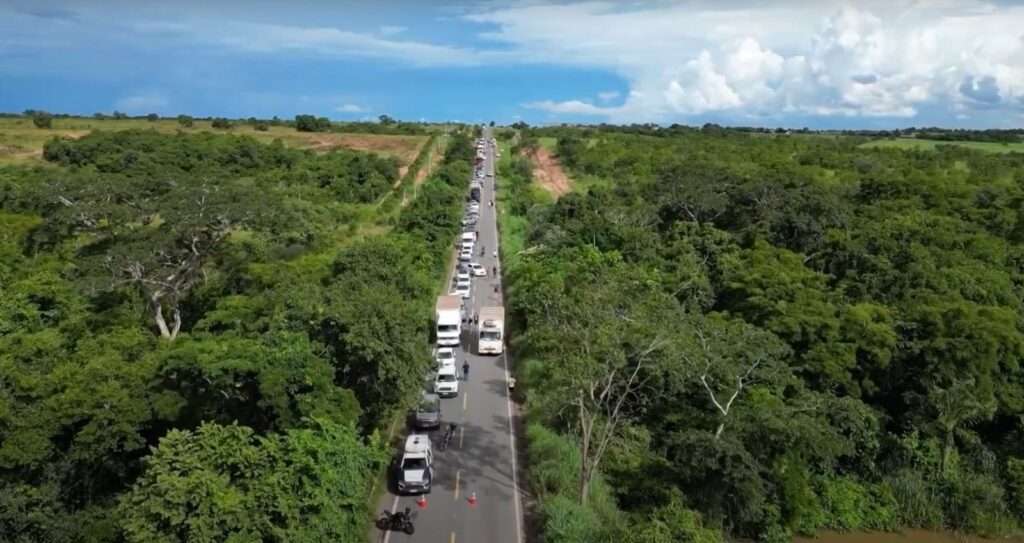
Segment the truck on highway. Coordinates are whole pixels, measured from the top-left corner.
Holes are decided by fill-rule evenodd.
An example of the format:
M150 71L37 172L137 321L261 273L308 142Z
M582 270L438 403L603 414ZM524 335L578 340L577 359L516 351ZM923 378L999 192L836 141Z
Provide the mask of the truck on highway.
M479 329L478 354L501 354L503 349L504 316L503 307L499 306L487 306L481 308L479 315Z
M437 344L443 346L458 346L460 342L462 317L461 312L462 301L460 295L444 295L438 297L436 304L436 332Z

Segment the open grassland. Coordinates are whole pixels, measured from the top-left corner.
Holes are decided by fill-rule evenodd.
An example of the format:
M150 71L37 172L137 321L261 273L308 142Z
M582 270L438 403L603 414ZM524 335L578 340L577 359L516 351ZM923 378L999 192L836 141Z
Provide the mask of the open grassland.
M40 129L35 127L30 118L1 118L0 123L0 163L21 163L40 159L44 142L54 137L79 138L97 129L114 131L132 129L152 129L162 133L199 132L229 133L250 136L266 144L278 138L288 147L326 151L341 148L373 152L398 159L402 168L411 163L428 137L423 135L390 135L355 133L325 133L299 132L288 126L270 126L267 131L258 131L251 125L238 123L230 130L212 128L209 121L195 120L192 128L184 128L175 120L113 119L67 118L54 119L52 129Z
M1024 152L1024 143L1006 143L963 141L950 141L904 138L886 139L875 140L862 144L862 148L891 148L925 150L933 150L939 145L958 145L986 152L999 153Z

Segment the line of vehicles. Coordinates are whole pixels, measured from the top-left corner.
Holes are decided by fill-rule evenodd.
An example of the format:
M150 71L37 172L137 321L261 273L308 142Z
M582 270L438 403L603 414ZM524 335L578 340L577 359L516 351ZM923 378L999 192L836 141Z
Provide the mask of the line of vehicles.
M458 239L458 261L450 293L438 297L435 308L435 371L412 414L413 433L406 438L402 452L394 464L395 487L400 494L421 494L430 492L433 477L434 455L430 434L420 432L440 429L443 425L441 397L458 397L459 391L458 351L475 349L478 354L503 354L504 338L504 310L502 306L481 307L478 315L471 314L472 283L475 278L488 277L487 267L473 260L478 237L476 228L480 212L479 208L483 182L487 176L484 170L487 147L495 148L496 141L481 138L477 140L477 162L462 223L463 230ZM450 439L455 425L450 423L445 440ZM482 246L479 251L480 257L485 254Z

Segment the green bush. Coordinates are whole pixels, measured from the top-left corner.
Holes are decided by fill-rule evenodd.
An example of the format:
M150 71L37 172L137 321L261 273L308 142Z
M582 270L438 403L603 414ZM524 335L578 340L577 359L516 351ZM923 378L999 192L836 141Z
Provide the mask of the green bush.
M1007 458L1006 473L1007 486L1009 491L1011 508L1018 517L1024 519L1024 459L1016 458Z
M897 525L897 504L894 496L885 487L864 484L847 477L824 479L821 484L821 499L828 516L826 527L842 531L881 530L894 529Z
M48 129L52 128L52 123L53 117L51 114L44 112L36 112L32 117L33 123L37 128L44 129Z
M579 504L577 500L563 495L557 495L542 501L541 509L544 520L543 529L546 543L591 543L599 540L600 531L598 518L593 510Z
M993 536L1007 533L1013 525L1006 507L1006 498L1004 490L995 478L981 474L970 474L945 482L947 520L951 526L962 530L987 536Z
M823 507L814 487L813 481L805 462L799 459L788 456L778 462L775 471L778 487L781 494L781 506L783 520L787 528L796 533L807 536L812 536L828 523L828 514Z
M657 509L647 517L636 521L631 525L625 539L626 543L721 543L723 539L720 531L705 527L699 513L685 507L678 495L667 504Z
M580 460L578 447L571 440L538 423L532 423L527 426L528 459L531 467L528 476L530 490L542 499L547 496L560 494L578 497L578 481Z
M943 510L941 494L937 490L934 485L919 472L908 468L901 470L886 478L884 483L896 499L898 523L903 526L934 529L942 527L945 517Z

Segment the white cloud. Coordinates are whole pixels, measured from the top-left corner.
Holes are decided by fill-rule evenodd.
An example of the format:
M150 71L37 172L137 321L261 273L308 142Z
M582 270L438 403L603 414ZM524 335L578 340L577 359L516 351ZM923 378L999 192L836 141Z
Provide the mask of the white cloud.
M598 99L602 102L609 102L620 96L620 93L617 91L605 91L597 93Z
M335 111L345 113L359 113L365 111L365 109L355 104L347 103L342 105L335 108Z
M325 27L303 27L267 24L241 23L229 23L227 29L222 33L221 43L237 49L254 52L305 51L331 56L380 58L400 60L414 65L431 66L476 65L482 61L474 50L412 41L383 39L372 35Z
M526 103L522 106L532 109L542 110L552 113L580 115L607 115L615 109L613 108L604 108L588 103L577 100L573 100L560 102L547 100Z
M1013 114L1024 110L1024 6L994 5L985 0L927 1L912 0L808 1L785 0L767 3L686 3L631 4L627 9L612 1L551 5L542 3L479 11L464 16L471 21L495 25L482 36L500 43L520 61L554 63L613 71L627 81L630 89L621 107L599 107L580 99L561 102L541 101L526 105L556 114L604 116L613 121L661 121L711 114L738 117L824 116L912 118L923 110L971 113L1002 108ZM600 103L610 102L598 94Z
M394 25L384 25L379 28L379 33L386 36L389 36L401 33L407 30L407 27Z
M123 97L117 100L114 105L115 109L126 113L133 114L160 112L165 109L169 102L167 98L160 93L154 92L149 92Z
M211 44L242 52L269 54L311 54L332 57L378 58L418 66L475 66L505 57L505 53L483 51L471 48L391 38L405 30L401 26L383 26L379 28L380 34L355 32L325 26L302 26L234 21L212 24L205 20L197 19L183 22L141 22L132 24L130 28L139 33L159 32L165 35L176 35L192 42Z

